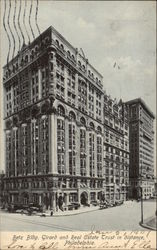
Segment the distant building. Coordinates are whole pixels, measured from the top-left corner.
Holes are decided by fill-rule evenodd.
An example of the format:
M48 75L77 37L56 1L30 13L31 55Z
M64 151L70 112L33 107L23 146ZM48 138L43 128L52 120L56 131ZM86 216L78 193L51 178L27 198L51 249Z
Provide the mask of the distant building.
M109 199L126 199L128 190L129 162L128 127L126 109L122 102L118 103L107 96L104 92L101 74L89 63L82 50L76 49L52 27L50 27L29 45L23 47L19 53L9 64L4 67L4 76L3 80L4 90L4 98L6 161L5 191L9 203L19 203L26 204L30 203L39 204L46 208L52 208L55 210L63 204L66 207L73 202L77 202L83 205L91 203L99 199L104 195Z
M140 195L139 191L139 187L143 187L142 188L143 199L147 199L153 196L154 188L154 131L153 126L154 116L150 109L147 106L142 99L138 98L139 99L132 100L126 103L128 108L129 116L129 134L130 140L129 138L130 152L130 188L131 186L130 193L131 197L136 198Z
M1 171L0 174L0 206L2 206L5 200L4 193L4 176L5 176L3 171Z

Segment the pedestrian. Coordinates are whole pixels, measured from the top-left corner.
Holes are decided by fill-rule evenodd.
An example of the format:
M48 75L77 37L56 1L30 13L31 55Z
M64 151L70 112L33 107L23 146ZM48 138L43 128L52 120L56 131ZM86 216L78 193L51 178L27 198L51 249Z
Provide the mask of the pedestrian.
M51 210L50 215L51 216L53 216L53 210Z

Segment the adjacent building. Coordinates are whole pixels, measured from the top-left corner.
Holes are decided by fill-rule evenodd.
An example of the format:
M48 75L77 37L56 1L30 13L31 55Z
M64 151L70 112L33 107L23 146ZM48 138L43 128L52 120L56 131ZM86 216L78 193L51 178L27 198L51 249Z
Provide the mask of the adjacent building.
M141 187L142 189L142 195L143 199L147 199L153 196L154 190L154 131L153 127L154 115L141 98L140 98L129 101L126 104L128 108L129 120L129 129L130 137L129 141L130 149L130 195L134 198L138 198L141 194Z
M104 106L103 104L104 110L104 159L103 159L105 179L105 195L107 200L124 200L128 199L129 181L129 131L128 114L126 108L124 104L121 99L118 103L116 99L112 99L109 95L104 94Z
M3 171L0 171L0 206L3 207L4 202L5 204L4 195L4 179L5 175Z
M4 113L6 156L5 197L8 203L19 203L26 204L30 203L39 204L46 208L52 208L56 210L63 204L66 209L70 203L75 202L82 204L89 204L105 196L107 200L128 199L129 171L129 131L126 106L122 101L118 102L112 99L104 92L102 75L90 64L83 51L75 48L60 34L51 26L28 46L24 45L19 53L4 68L3 87L4 85Z

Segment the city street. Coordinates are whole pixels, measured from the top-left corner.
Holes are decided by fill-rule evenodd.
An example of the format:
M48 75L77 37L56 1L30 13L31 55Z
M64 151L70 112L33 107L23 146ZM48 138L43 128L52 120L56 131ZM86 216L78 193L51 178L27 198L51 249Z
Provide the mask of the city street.
M22 232L29 231L90 231L91 229L96 230L147 230L142 228L139 224L141 217L141 202L132 201L127 201L122 205L117 207L109 208L102 210L93 211L86 213L75 215L56 217L46 217L30 216L18 214L12 214L5 212L1 212L1 230L4 231L24 231ZM153 201L144 201L144 219L155 215L156 205L155 200Z

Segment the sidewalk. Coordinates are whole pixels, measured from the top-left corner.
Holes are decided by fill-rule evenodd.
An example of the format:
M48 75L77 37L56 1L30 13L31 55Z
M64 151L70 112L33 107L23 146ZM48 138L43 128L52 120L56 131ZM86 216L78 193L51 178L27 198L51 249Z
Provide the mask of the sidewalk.
M98 210L101 208L98 206L92 206L90 207L82 207L76 210L71 210L63 211L59 210L58 212L54 212L53 217L68 216L75 215L79 214L86 213ZM46 212L42 214L45 214L46 216L50 216L50 211L46 211Z
M153 217L150 217L143 221L145 222L139 224L141 225L141 226L148 229L153 230L157 231L155 230L157 230L157 227L156 222L157 224L156 216L151 216Z

